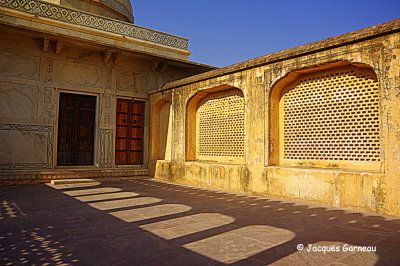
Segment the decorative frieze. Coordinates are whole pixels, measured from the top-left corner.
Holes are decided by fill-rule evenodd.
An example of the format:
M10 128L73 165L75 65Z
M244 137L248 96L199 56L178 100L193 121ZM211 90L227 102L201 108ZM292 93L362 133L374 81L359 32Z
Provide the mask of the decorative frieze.
M100 146L100 150L99 167L104 168L110 168L112 167L113 147L113 130L111 129L99 129Z

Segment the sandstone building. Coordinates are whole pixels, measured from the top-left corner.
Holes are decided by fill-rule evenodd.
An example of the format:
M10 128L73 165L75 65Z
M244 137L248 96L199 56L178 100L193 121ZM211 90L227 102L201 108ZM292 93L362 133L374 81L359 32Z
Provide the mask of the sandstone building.
M228 191L313 202L334 206L347 207L400 216L400 18L389 22L302 46L267 55L170 83L150 93L151 122L150 169L156 178L191 185ZM168 121L166 112L170 109L172 113Z
M79 1L64 1L0 0L1 43L0 48L0 174L2 180L124 176L148 173L155 178L213 189L320 203L332 206L348 207L392 215L400 214L400 19L324 40L264 56L219 69L188 61L188 39L136 26L129 1Z

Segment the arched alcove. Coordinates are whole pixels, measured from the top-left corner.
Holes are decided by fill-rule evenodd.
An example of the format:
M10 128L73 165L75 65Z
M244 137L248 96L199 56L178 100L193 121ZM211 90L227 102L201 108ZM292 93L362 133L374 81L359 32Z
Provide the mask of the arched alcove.
M172 122L171 115L172 117L171 106L171 101L163 99L157 102L153 107L152 114L152 123L151 140L152 138L151 147L151 160L171 160L171 149L172 127Z
M275 84L270 92L269 118L270 158L269 165L312 167L341 168L359 170L379 170L381 158L379 88L376 75L372 68L362 64L353 64L343 61L312 68L291 72Z
M186 160L216 161L221 162L243 163L245 154L244 144L245 128L245 103L243 94L240 89L229 86L221 86L219 87L201 91L197 93L188 101L186 111Z

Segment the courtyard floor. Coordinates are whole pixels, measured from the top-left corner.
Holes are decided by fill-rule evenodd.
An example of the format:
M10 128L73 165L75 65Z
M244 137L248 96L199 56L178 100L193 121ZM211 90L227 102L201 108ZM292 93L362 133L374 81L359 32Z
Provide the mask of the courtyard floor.
M66 185L55 185L41 184L0 187L0 265L18 264L109 265L261 265L269 264L294 265L400 265L400 219L301 203L194 188L144 178L134 180ZM359 245L376 252L357 251Z

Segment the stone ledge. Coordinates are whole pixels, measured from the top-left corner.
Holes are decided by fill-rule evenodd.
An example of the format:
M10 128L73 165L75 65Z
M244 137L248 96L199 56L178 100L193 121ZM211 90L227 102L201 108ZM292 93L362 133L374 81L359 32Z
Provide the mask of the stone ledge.
M69 184L84 183L88 183L97 182L93 179L61 179L57 180L51 180L50 184L51 183L52 185Z
M44 180L67 179L73 179L112 178L134 177L137 176L148 176L148 169L110 169L108 170L77 170L71 171L67 170L49 171L12 171L4 172L4 171L0 173L0 182L4 183L8 183L10 181L35 180Z
M103 182L117 181L128 180L133 180L145 178L149 178L146 176L136 176L134 177L125 177L115 178L103 178L83 179L64 179L52 180L49 182L53 185L58 185L73 184L84 183Z

